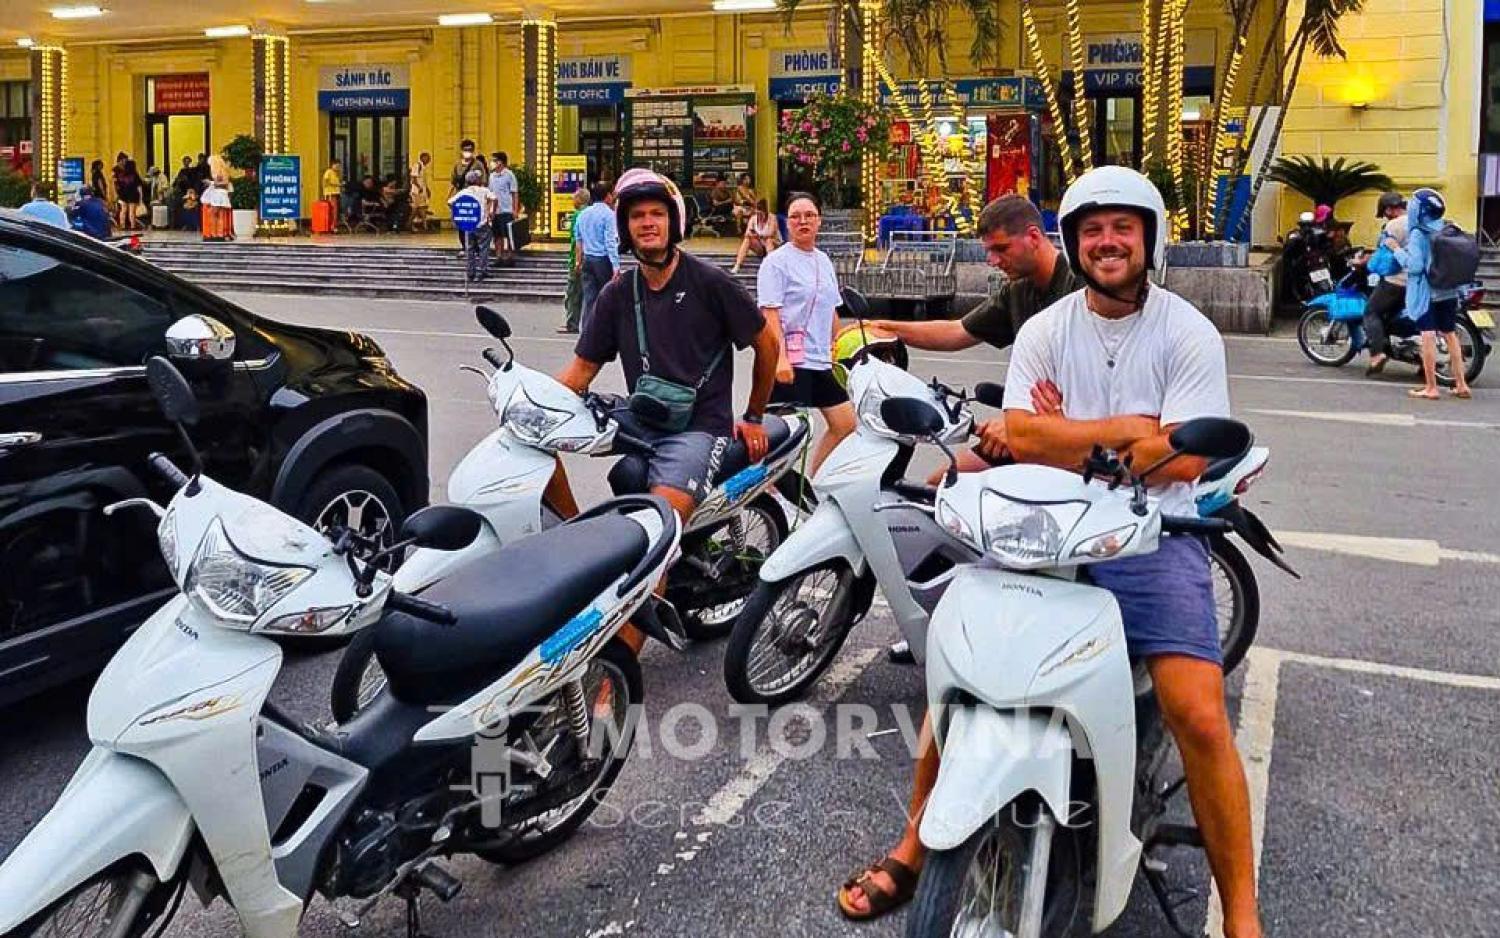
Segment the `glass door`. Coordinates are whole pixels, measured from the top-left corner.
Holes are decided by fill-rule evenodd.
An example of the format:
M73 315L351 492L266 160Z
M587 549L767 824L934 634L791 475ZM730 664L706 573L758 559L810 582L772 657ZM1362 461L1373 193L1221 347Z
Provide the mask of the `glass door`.
M1140 100L1138 95L1099 98L1095 100L1095 150L1098 155L1099 165L1120 165L1134 167L1139 165L1141 151Z
M367 174L382 182L392 174L404 180L407 169L407 116L402 114L334 114L330 118L330 157L340 162L343 167L345 180L357 183Z
M182 158L187 157L196 163L198 154L208 152L208 115L183 115L148 114L146 119L147 139L146 163L141 171L152 166L160 167L172 178L181 167Z
M587 178L591 186L607 173L610 179L619 179L622 163L623 136L618 108L613 105L598 107L578 107L580 151L587 157Z

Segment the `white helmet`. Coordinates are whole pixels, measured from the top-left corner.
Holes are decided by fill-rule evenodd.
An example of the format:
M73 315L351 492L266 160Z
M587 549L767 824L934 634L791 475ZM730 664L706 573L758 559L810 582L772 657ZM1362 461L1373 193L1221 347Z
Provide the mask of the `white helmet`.
M1146 255L1147 269L1164 270L1166 243L1169 229L1165 204L1162 195L1148 178L1135 170L1120 166L1103 166L1088 171L1078 178L1064 193L1059 210L1059 222L1064 254L1074 272L1083 275L1078 255L1078 226L1083 216L1094 209L1119 208L1134 210L1141 215L1145 226Z

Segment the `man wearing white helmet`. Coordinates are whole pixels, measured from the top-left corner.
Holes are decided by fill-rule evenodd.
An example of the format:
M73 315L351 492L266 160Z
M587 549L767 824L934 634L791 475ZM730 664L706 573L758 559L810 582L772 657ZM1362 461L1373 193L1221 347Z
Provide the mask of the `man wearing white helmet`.
M1149 283L1148 271L1163 268L1168 221L1161 195L1143 175L1122 167L1104 167L1087 172L1064 194L1059 219L1067 261L1086 288L1058 301L1020 327L1012 352L1005 399L1006 442L1016 459L1077 471L1097 443L1134 456L1135 466L1153 464L1171 451L1167 436L1173 426L1198 417L1229 415L1225 346L1211 322L1181 298ZM1182 753L1191 801L1225 911L1225 934L1234 938L1257 938L1261 933L1256 904L1248 790L1225 707L1221 660L1207 550L1196 537L1164 538L1158 553L1091 566L1092 581L1113 592L1120 607L1130 654L1147 662L1163 716ZM909 900L925 855L917 832L922 810L939 771L928 722L922 733L915 785L903 839L887 858L856 874L838 893L839 908L851 919L873 918ZM1204 460L1183 457L1154 475L1165 513L1189 515L1195 511L1189 483L1205 470Z
M557 376L559 381L582 395L606 363L619 356L631 396L631 431L655 445L651 458L635 456L651 492L665 498L685 521L709 491L731 437L744 440L752 463L764 458L769 444L761 422L774 385L780 340L744 287L722 270L679 249L686 232L686 207L674 182L646 168L625 171L613 190L620 249L635 254L638 269L611 280L599 293L592 314L583 324L572 362ZM737 421L733 409L733 350L754 347L753 379L748 406ZM567 517L578 511L560 462L547 491L548 501ZM632 628L625 637L638 650L644 638ZM677 411L669 417L661 403L673 402Z

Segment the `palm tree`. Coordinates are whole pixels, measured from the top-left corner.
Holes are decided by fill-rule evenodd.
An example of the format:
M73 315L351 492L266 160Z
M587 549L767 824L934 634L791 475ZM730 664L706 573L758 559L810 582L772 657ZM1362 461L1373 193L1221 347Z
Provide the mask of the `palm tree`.
M1371 163L1357 160L1352 163L1341 157L1332 163L1325 157L1318 161L1309 156L1301 155L1277 159L1267 174L1269 180L1282 183L1310 200L1315 205L1335 206L1340 200L1359 193L1372 190L1387 191L1394 188L1394 182Z
M973 65L998 64L998 51L1002 32L997 5L990 0L882 0L883 46L895 41L905 53L917 74L928 78L935 57L939 76L948 77L950 73L947 51L952 16L956 13L974 23L974 36L967 56ZM849 16L857 5L849 0L838 0L830 12L831 17L846 18L847 27L857 33L860 28L857 16ZM788 23L809 0L777 0L778 7Z
M1365 0L1308 0L1291 45L1293 52L1292 63L1276 120L1270 132L1267 155L1274 154L1285 121L1286 113L1294 95L1305 53L1309 44L1317 56L1324 58L1347 58L1339 37L1339 21L1348 14L1362 12ZM1247 201L1232 229L1234 237L1240 235L1249 219L1250 212L1266 180L1270 160L1257 170Z

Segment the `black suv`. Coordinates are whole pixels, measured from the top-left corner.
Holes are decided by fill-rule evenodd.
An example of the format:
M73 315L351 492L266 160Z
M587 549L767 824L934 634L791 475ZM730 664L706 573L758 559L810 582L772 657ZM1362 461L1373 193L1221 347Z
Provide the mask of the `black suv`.
M171 494L146 466L151 451L168 452L184 465L187 452L149 394L143 363L152 354L168 354L194 382L204 412L193 434L213 477L321 527L337 522L382 535L428 499L426 395L398 375L374 340L356 333L284 325L258 317L116 248L6 212L0 212L0 705L100 667L136 625L174 592L149 513L131 510L106 517L101 509L115 501L150 495L164 504Z

